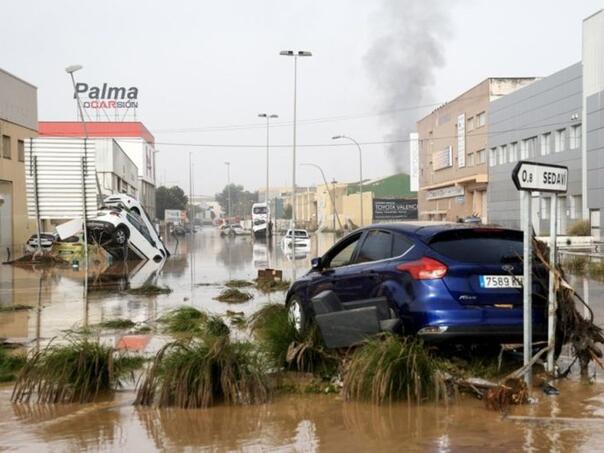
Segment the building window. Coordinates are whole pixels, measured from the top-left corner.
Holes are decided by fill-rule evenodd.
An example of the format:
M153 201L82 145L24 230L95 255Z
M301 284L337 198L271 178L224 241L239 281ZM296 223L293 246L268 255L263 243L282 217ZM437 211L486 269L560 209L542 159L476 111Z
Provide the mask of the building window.
M489 165L492 167L496 166L497 162L497 152L498 148L491 148L489 154Z
M467 130L469 131L473 130L474 126L474 117L471 117L467 119Z
M476 117L477 127L481 127L485 125L486 123L486 112L482 112L478 114L477 115Z
M537 137L532 137L522 141L521 150L521 159L527 159L535 157L536 153L536 145Z
M506 145L502 145L502 146L498 148L499 159L498 160L499 164L506 164L507 162L507 147Z
M546 133L541 136L541 155L544 156L550 154L551 146L551 135L550 133Z
M24 162L25 160L25 145L23 140L18 140L18 158L19 162Z
M509 149L509 162L512 163L517 161L518 159L518 142L514 142L510 144Z
M551 197L542 197L541 200L541 218L542 220L546 220L550 219L551 205Z
M570 219L578 219L582 217L581 213L582 209L582 195L574 195L569 197L568 196L569 202Z
M582 140L582 128L581 124L579 124L571 127L570 134L570 149L577 149L581 148Z
M11 140L10 136L4 135L2 137L2 157L6 159L11 159Z
M467 166L474 166L474 153L469 153L467 156Z
M486 152L483 148L482 150L477 151L477 162L478 164L482 164L486 163Z
M566 129L561 129L556 131L555 140L555 152L561 152L565 150L566 142Z

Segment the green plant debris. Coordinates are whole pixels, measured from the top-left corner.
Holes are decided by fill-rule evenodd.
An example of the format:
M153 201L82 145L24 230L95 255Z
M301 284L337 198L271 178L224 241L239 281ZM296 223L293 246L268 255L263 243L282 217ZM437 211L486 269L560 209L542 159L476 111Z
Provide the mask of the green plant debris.
M401 400L421 402L428 398L438 400L440 395L445 395L446 390L445 383L440 370L440 362L428 352L420 340L408 337L398 337L391 334L385 334L369 339L352 353L343 375L343 392L346 399L363 400L368 400L376 404Z
M280 291L287 291L291 285L290 281L286 280L276 280L268 278L260 278L256 280L256 285L257 289L264 293L268 293Z
M221 292L215 299L222 302L231 303L242 303L250 300L254 297L250 293L241 291L236 288L228 288Z
M98 340L92 340L87 337L79 337L73 336L68 338L67 343L62 345L50 344L39 352L34 352L29 356L16 381L11 399L13 402L26 403L35 395L36 402L44 404L63 403L85 403L94 400L99 394L113 391L128 377L132 378L133 358L122 356L117 356L113 348L100 344Z
M128 289L126 292L129 294L134 295L153 296L157 295L170 294L172 291L172 289L167 287L162 287L154 285L146 285L141 287Z
M137 324L132 321L128 319L121 319L117 318L119 319L107 320L102 322L98 324L99 327L109 329L127 329L132 328Z
M230 288L241 288L254 286L254 283L246 280L242 280L234 279L226 282L225 285L226 286Z
M0 313L9 312L20 311L29 310L35 307L27 305L21 304L15 304L13 305L0 305Z
M591 236L591 228L589 220L579 220L568 227L567 234L569 236Z
M188 342L178 341L167 344L159 351L138 387L135 405L166 407L193 408L205 408L219 403L234 404L250 404L267 402L269 395L269 386L261 358L252 344L247 342L233 342L227 337L208 337L198 338Z
M229 328L221 317L217 315L210 315L204 324L205 330L204 334L216 337L228 337L230 334L230 330Z
M26 363L26 355L21 353L14 354L0 347L0 383L13 381L17 378L17 374Z
M183 306L172 310L163 315L158 321L164 325L164 330L166 333L177 334L198 334L202 332L203 328L203 323L208 320L208 314L193 307L187 306Z
M134 330L135 333L142 334L149 333L153 331L153 327L152 327L149 325L139 325L141 326L137 326Z
M253 335L258 341L261 348L272 363L274 367L307 372L314 372L330 374L338 368L338 358L324 347L317 328L313 327L302 333L297 332L285 306L280 304L267 304L250 317L250 324Z
M562 267L568 272L572 274L582 275L586 273L589 261L588 256L576 255L572 255L562 261Z

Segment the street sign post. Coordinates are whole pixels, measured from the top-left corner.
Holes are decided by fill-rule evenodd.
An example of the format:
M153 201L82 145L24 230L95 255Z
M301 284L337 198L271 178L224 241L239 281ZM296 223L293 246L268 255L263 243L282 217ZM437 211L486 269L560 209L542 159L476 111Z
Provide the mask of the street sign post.
M519 161L512 171L512 179L516 187L521 193L522 222L524 233L523 261L524 265L523 288L523 325L524 366L528 365L531 359L532 349L532 243L531 206L532 192L551 192L550 239L550 266L548 296L548 371L553 374L554 368L556 296L554 286L554 273L556 257L555 249L556 245L557 215L556 207L557 203L557 194L566 192L568 185L568 168L560 165L551 165L535 162ZM532 372L528 366L524 378L530 388L532 381Z

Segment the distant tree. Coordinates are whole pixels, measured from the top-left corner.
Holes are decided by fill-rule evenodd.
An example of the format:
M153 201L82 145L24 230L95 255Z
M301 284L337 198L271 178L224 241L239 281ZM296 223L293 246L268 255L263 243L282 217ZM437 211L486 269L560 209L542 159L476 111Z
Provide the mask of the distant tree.
M230 184L231 210L231 216L238 216L242 217L251 215L251 210L252 204L257 202L258 198L258 192L251 192L246 190L240 185ZM222 192L216 194L215 198L222 208L223 212L228 216L228 198L229 186L225 186Z
M283 219L291 219L292 217L292 206L293 205L289 204L284 207Z
M188 202L188 198L181 187L175 186L169 187L161 186L156 189L156 216L160 219L164 220L165 209L186 210Z

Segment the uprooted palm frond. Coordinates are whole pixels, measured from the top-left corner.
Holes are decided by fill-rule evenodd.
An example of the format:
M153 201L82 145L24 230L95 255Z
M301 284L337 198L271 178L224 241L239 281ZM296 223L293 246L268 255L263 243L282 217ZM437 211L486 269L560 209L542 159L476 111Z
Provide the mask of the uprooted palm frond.
M135 295L152 296L166 294L170 294L172 291L172 289L167 287L163 287L155 285L145 285L138 288L131 288L126 291L128 294Z
M215 299L222 302L231 303L242 303L247 301L253 298L253 295L249 293L244 291L240 291L239 289L235 288L227 288L218 295Z
M127 319L123 319L117 318L119 319L106 320L99 323L99 327L109 329L128 329L134 327L136 324L131 320Z
M407 337L398 337L391 334L383 334L368 340L351 354L350 360L344 370L343 383L343 390L345 398L359 400L369 400L376 404L400 400L414 400L418 402L431 398L436 399L445 394L446 390L438 359L432 356L420 340Z
M307 372L329 372L337 368L338 362L336 357L325 348L317 328L313 327L301 333L297 331L285 306L280 304L267 304L250 317L250 324L252 332L259 342L262 349L271 361L274 367Z
M167 344L158 353L137 390L135 405L188 408L205 408L221 402L229 404L250 404L266 402L269 396L269 388L260 357L253 345L247 342L233 342L227 337L209 337L197 338L188 342L178 341Z
M254 285L252 282L246 280L234 279L226 282L225 285L226 286L230 288L237 288L250 287Z
M6 350L2 347L0 347L0 383L7 382L15 380L18 373L21 368L25 365L26 361L26 356L22 353L18 353L14 354Z
M557 318L556 343L560 346L570 342L576 356L579 360L582 374L586 374L589 362L593 360L602 366L601 360L603 356L602 352L598 344L604 344L604 330L594 323L593 312L581 297L567 282L564 271L558 262L554 267L549 260L549 246L543 242L533 239L534 252L536 257L548 270L553 271L554 279L554 288L556 296L557 306L556 316ZM586 317L577 308L577 303L581 304L590 315Z
M74 336L68 338L67 343L60 345L50 344L39 352L33 352L19 374L11 398L13 402L29 402L31 398L35 396L36 402L44 404L55 403L81 403L90 402L101 393L110 392L120 385L123 379L132 373L134 366L131 357L117 356L114 349L86 336Z
M184 306L172 310L168 312L158 320L164 325L164 332L172 334L189 335L197 336L206 335L218 337L227 336L231 333L229 328L221 316L208 314L193 307L188 306Z
M279 280L272 278L268 278L259 278L255 280L257 289L265 293L268 293L280 291L287 291L292 283L286 280Z
M179 334L194 334L202 332L203 325L208 319L208 314L193 307L189 306L182 306L169 311L159 318L159 322L164 325L164 330L166 333Z

